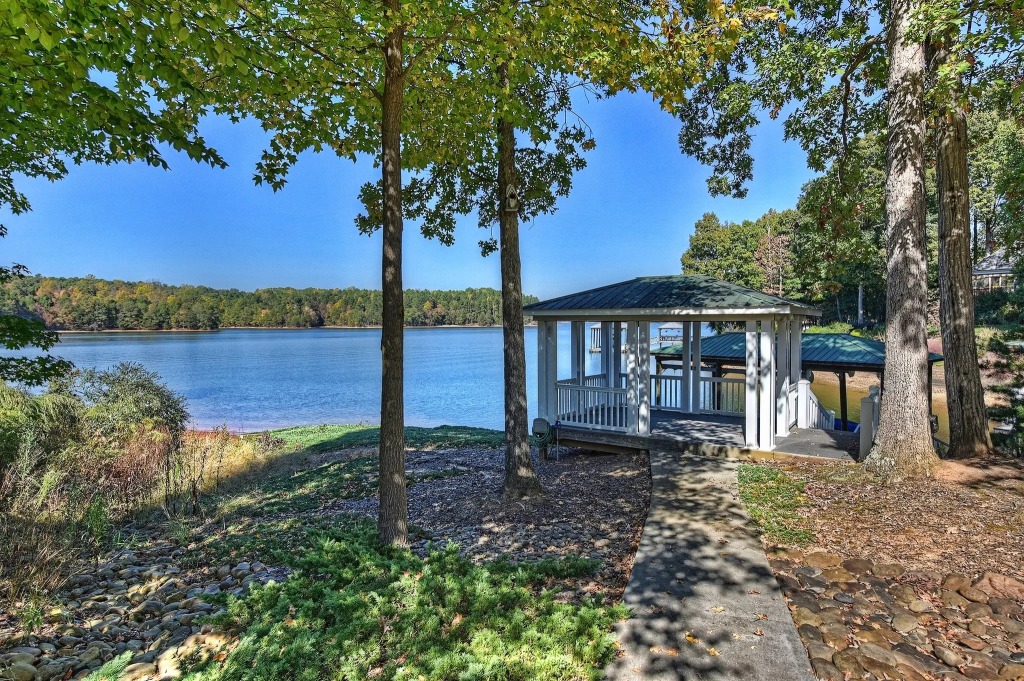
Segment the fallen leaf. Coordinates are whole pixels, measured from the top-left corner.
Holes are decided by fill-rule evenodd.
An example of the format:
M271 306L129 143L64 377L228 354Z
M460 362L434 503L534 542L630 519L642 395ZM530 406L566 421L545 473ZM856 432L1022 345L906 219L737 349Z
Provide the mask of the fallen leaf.
M756 615L756 619L761 620L767 620L769 616L765 613L755 613Z
M765 632L761 629L757 629L753 631L753 634L757 636L763 636Z
M712 656L719 656L720 654L716 649L712 647L707 650L708 654Z
M685 639L688 643L695 644L700 644L700 639L694 636L689 632L685 632Z
M724 612L725 608L720 606L716 606L711 608L710 611L714 613L719 613Z

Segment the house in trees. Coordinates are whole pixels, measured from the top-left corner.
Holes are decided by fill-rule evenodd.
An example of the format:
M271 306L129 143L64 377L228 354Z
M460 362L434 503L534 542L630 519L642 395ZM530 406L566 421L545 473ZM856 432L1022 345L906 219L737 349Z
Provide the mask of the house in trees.
M973 287L976 295L998 290L1009 290L1015 288L1017 284L1015 273L1018 262L1003 249L999 249L979 261L975 266L972 273Z

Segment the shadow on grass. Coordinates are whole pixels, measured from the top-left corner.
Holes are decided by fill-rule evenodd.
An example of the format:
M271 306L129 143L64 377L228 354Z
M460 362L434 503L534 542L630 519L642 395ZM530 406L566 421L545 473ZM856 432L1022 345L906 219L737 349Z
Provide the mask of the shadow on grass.
M284 440L289 445L302 447L306 453L321 453L350 448L379 446L380 441L380 427L370 425L327 425L303 426L271 431L270 436ZM476 447L495 448L504 445L504 433L500 431L464 426L443 425L433 428L405 427L406 448L418 448L435 449Z

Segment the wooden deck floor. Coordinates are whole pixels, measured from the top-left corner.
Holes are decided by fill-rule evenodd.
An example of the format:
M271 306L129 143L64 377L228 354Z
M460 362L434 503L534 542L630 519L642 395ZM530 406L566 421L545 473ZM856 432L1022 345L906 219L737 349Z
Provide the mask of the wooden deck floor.
M648 437L567 427L563 426L559 431L559 441L571 444L638 449L664 449L737 458L779 458L786 455L807 456L843 460L855 460L859 445L859 434L811 429L793 429L788 437L777 437L774 453L744 447L742 418L704 414L692 415L655 409L652 413L652 432Z

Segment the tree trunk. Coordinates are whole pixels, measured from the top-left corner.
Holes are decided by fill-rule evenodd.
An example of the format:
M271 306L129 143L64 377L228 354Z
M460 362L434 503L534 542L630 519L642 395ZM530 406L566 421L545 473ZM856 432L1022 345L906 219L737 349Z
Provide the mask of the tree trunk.
M974 326L975 317L972 284L971 230L969 191L967 121L965 112L954 103L939 112L936 128L938 204L940 321L945 359L945 376L950 433L949 456L957 458L988 454L992 447L979 368ZM941 45L936 52L935 62L940 64L948 59L948 49Z
M379 461L379 501L378 534L382 543L403 546L408 544L404 425L404 296L402 276L402 246L403 230L402 197L401 133L404 90L403 73L403 29L397 26L384 38L385 72L382 101L381 137L382 141L383 233L382 272L382 377ZM400 0L387 0L388 9L397 12Z
M518 213L509 206L509 191L515 189L517 178L515 162L515 132L512 122L500 119L498 123L499 140L498 169L498 189L500 238L500 260L502 284L502 312L504 367L505 444L505 473L502 492L505 498L520 498L538 495L543 491L533 466L529 436L527 404L524 326L518 220Z
M887 25L889 62L886 202L887 292L886 356L885 363L886 388L881 397L879 428L875 444L866 461L867 467L891 480L928 474L937 460L931 439L927 389L927 258L925 238L925 213L924 159L925 145L924 85L926 65L923 44L911 42L908 35L916 0L893 0Z

